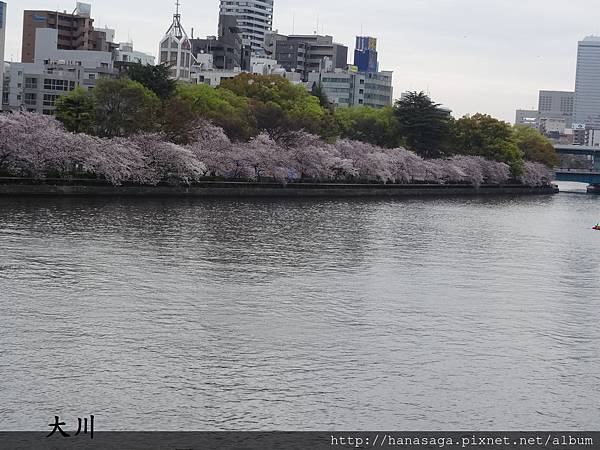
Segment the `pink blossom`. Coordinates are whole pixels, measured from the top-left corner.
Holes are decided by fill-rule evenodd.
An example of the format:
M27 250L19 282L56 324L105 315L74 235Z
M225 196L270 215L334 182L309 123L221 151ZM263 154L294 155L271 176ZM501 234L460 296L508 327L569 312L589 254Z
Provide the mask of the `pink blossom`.
M0 171L18 176L43 178L50 177L90 176L105 179L116 185L127 183L146 185L155 185L160 183L189 184L208 176L227 179L276 180L283 182L300 179L323 181L359 181L385 183L470 183L474 185L507 183L510 179L510 170L506 164L474 156L455 156L449 159L427 160L403 148L385 149L366 143L345 139L329 144L308 133L298 131L287 146L282 146L264 133L247 142L232 143L221 129L205 121L200 121L194 129L192 142L184 147L166 141L163 136L155 134L143 134L126 138L108 139L68 133L55 118L24 112L11 114L0 114ZM526 161L523 176L519 178L523 184L538 186L549 183L553 174L543 165Z

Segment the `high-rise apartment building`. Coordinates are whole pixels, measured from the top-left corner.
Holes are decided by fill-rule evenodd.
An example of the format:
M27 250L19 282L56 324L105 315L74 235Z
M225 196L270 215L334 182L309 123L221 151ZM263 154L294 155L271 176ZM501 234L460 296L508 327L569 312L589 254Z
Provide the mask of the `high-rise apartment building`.
M576 80L574 106L574 115L573 120L575 128L579 128L600 129L600 37L590 36L579 42L578 50Z
M91 17L91 5L84 3L77 3L76 9L72 13L52 11L24 10L22 49L22 63L32 63L35 59L36 37L36 30L40 28L58 29L58 45L60 50L112 51L116 47L112 42L109 30L95 30L93 26L94 21Z
M356 44L354 56L354 64L358 69L359 72L373 73L378 71L378 62L377 39L375 38L364 36L358 36L356 39Z
M221 0L220 5L220 15L232 15L237 17L238 25L241 31L243 43L251 47L252 51L261 51L264 45L265 39L265 33L272 30L273 12L273 0L253 0L239 1Z
M4 81L3 77L4 73L4 60L5 38L6 14L6 3L0 0L0 110L2 110L3 96L3 85Z

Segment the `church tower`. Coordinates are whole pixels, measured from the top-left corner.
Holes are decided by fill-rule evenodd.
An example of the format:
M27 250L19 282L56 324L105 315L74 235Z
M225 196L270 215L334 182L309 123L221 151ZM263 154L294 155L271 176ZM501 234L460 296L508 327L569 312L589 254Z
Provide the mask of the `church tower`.
M181 23L181 16L179 12L180 5L179 0L177 0L176 7L176 11L173 17L173 22L160 42L159 59L160 64L167 65L170 69L171 78L177 80L191 83L192 50L189 39Z

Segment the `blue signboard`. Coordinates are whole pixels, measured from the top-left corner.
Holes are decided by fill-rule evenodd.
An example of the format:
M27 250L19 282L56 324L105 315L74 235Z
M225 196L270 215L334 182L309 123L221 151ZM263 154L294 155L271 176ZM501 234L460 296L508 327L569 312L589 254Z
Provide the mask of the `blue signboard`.
M0 2L0 29L3 28L4 24L5 14L5 4L4 2Z

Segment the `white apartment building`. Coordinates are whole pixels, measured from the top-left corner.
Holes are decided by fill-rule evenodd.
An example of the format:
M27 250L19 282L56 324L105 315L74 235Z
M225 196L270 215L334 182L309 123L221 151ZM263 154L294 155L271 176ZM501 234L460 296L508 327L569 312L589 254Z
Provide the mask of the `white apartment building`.
M361 106L367 106L375 108L382 108L393 104L393 89L392 84L393 72L385 71L370 73L357 72L351 69L332 69L328 67L318 72L309 72L307 87L310 91L319 84L331 103L338 107Z
M238 26L242 32L242 41L244 45L249 45L253 51L262 51L265 41L265 33L272 30L273 16L273 0L251 0L241 1L221 0L220 5L220 15L233 15L237 17Z
M119 48L113 52L114 58L115 63L119 62L124 63L138 63L144 65L155 65L155 56L139 51L135 51L132 42L123 42L119 44Z
M8 98L4 109L25 109L29 111L50 115L54 113L56 99L80 86L88 90L93 88L99 78L110 76L114 73L111 52L77 50L58 50L58 33L57 29L41 28L36 31L35 59L33 63L11 63L9 67L7 84L8 88Z
M220 85L223 80L231 79L245 72L238 67L231 69L220 69L214 68L213 61L213 55L205 53L199 53L195 58L195 63L192 68L192 82L199 84L206 84L213 87ZM279 65L276 60L262 56L251 56L250 69L249 73L266 76L271 75L280 76L287 79L294 84L301 84L301 75L293 72L288 72Z

